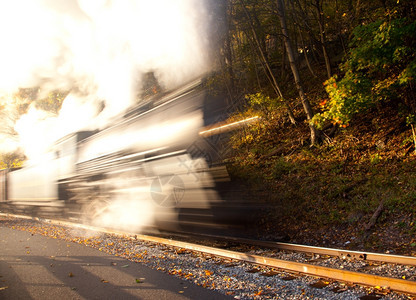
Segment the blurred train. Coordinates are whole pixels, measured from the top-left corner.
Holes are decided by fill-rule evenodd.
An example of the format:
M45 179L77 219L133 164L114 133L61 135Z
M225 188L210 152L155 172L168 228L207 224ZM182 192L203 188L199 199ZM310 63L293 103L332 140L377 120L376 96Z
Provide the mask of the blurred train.
M223 132L241 126L244 122L237 124L224 124L226 103L223 97L214 97L206 91L200 79L168 93L159 91L154 95L143 97L142 101L122 114L102 130L76 132L64 137L55 143L42 162L14 170L0 170L0 202L3 210L22 211L40 215L55 215L84 221L97 225L135 230L139 230L144 226L155 226L162 229L189 230L200 228L218 228L241 226L251 215L251 209L231 182L226 168L221 161L221 152L224 145L218 141Z

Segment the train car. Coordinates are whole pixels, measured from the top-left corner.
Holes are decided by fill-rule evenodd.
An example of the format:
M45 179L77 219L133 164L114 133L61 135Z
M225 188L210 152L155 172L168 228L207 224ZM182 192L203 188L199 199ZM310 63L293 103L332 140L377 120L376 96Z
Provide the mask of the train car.
M205 94L197 81L174 91L154 98L128 111L112 125L83 139L76 143L76 156L75 163L66 165L67 171L60 170L59 183L60 194L67 199L66 206L72 214L79 213L89 220L98 223L116 223L127 222L145 224L155 224L159 227L175 227L180 223L190 222L189 218L185 221L185 210L192 211L192 215L198 214L200 223L212 218L211 204L219 199L214 190L214 183L208 171L208 164L202 155L189 150L200 137L198 132L204 125L203 107L205 99ZM60 144L73 149L68 139ZM63 156L58 159L69 161L68 157ZM133 220L127 221L125 216L130 216ZM63 149L58 152L69 152L73 151ZM78 213L76 208L81 209Z
M5 204L7 200L7 179L8 169L2 169L4 170L0 170L0 204Z
M43 164L28 165L23 168L8 173L8 203L14 205L23 207L24 206L33 206L37 207L48 206L56 206L60 205L57 195L57 189L55 188L56 176L56 167L50 163Z
M202 86L201 80L197 80L171 92L152 95L113 120L111 124L101 130L76 132L66 136L56 142L41 164L24 167L8 174L7 202L18 207L32 207L39 211L59 211L67 218L73 218L102 226L122 228L138 231L144 226L154 226L165 229L179 229L216 228L222 230L225 226L234 225L248 216L241 214L241 199L225 199L218 187L224 186L224 182L229 180L226 168L219 163L218 149L205 139L208 126L221 119L218 115L221 105L217 105L215 113L210 112L214 103Z

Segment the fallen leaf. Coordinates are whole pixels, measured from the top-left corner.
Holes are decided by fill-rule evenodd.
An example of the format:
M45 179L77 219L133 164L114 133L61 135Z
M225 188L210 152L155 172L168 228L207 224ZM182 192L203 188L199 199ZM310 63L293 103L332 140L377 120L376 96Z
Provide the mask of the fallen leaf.
M7 287L0 287L0 291L3 290L7 289L9 287L5 286Z

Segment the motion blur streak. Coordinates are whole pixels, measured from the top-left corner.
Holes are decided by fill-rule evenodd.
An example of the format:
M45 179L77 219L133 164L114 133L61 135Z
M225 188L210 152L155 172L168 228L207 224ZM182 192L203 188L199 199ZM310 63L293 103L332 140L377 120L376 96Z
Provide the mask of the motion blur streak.
M255 121L258 121L259 117L260 116L256 116L227 124L214 124L217 126L211 127L211 126L208 128L198 133L202 136L209 136L227 132L243 126L247 124L251 123Z
M122 129L115 135L112 133L107 135L105 131L99 137L94 139L90 142L86 141L84 150L80 152L79 163L93 158L98 155L101 156L124 149L133 148L139 150L146 149L150 149L161 145L166 146L172 144L173 140L176 139L179 132L184 139L190 134L190 130L202 126L202 116L195 113L194 115L188 116L175 120L158 120L154 118L149 120L149 124L141 123L138 129L136 124Z

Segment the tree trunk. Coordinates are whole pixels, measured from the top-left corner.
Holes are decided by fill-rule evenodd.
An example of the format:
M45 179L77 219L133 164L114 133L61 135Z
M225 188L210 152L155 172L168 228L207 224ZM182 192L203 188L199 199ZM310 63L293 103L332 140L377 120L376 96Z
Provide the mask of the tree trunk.
M296 86L305 112L308 120L310 121L314 115L310 104L306 97L297 67L295 63L294 54L288 32L286 24L285 11L283 0L276 0L277 6L278 16L280 21L282 34L283 34L286 51L288 59L293 75ZM311 131L311 144L313 145L317 143L318 133L317 129L309 122L309 126Z
M232 45L231 44L230 31L227 31L226 34L224 41L223 48L223 61L224 65L227 75L227 83L228 81L227 87L230 98L231 99L232 99L235 91L235 77L233 67ZM227 22L228 28L232 27L230 25L231 21L230 18L231 14L230 10L232 9L230 4L228 1L227 6Z
M329 56L328 57L326 46L326 42L325 31L323 13L321 7L320 0L316 0L315 2L315 6L316 10L320 34L320 40L322 48L328 78L328 80L331 76L331 68Z
M296 125L296 121L294 116L293 111L286 99L284 98L280 88L268 62L267 58L266 58L261 46L260 42L258 38L252 22L251 17L248 11L245 6L244 0L240 0L241 3L244 11L248 19L249 23L253 36L254 42L255 42L258 49L258 52L269 77L272 81L272 85L276 93L282 100L288 111L288 115L291 123Z
M282 51L282 56L281 61L282 59L281 68L281 78L285 78L284 75L285 77L286 69L286 51L283 40L282 38L282 45L281 43Z
M309 45L311 45L310 50L313 57L315 63L319 63L319 60L316 55L316 51L314 49L313 45L317 45L319 43L318 40L315 36L312 27L309 23L308 20L309 18L307 13L306 13L299 0L295 0L300 14L300 19L298 19L299 23L303 23L304 27L305 27L309 37Z
M301 28L298 25L298 29L300 38L302 45L303 52L306 64L313 77L317 77L311 65L309 60L306 46L304 40ZM295 22L299 23L298 21Z

